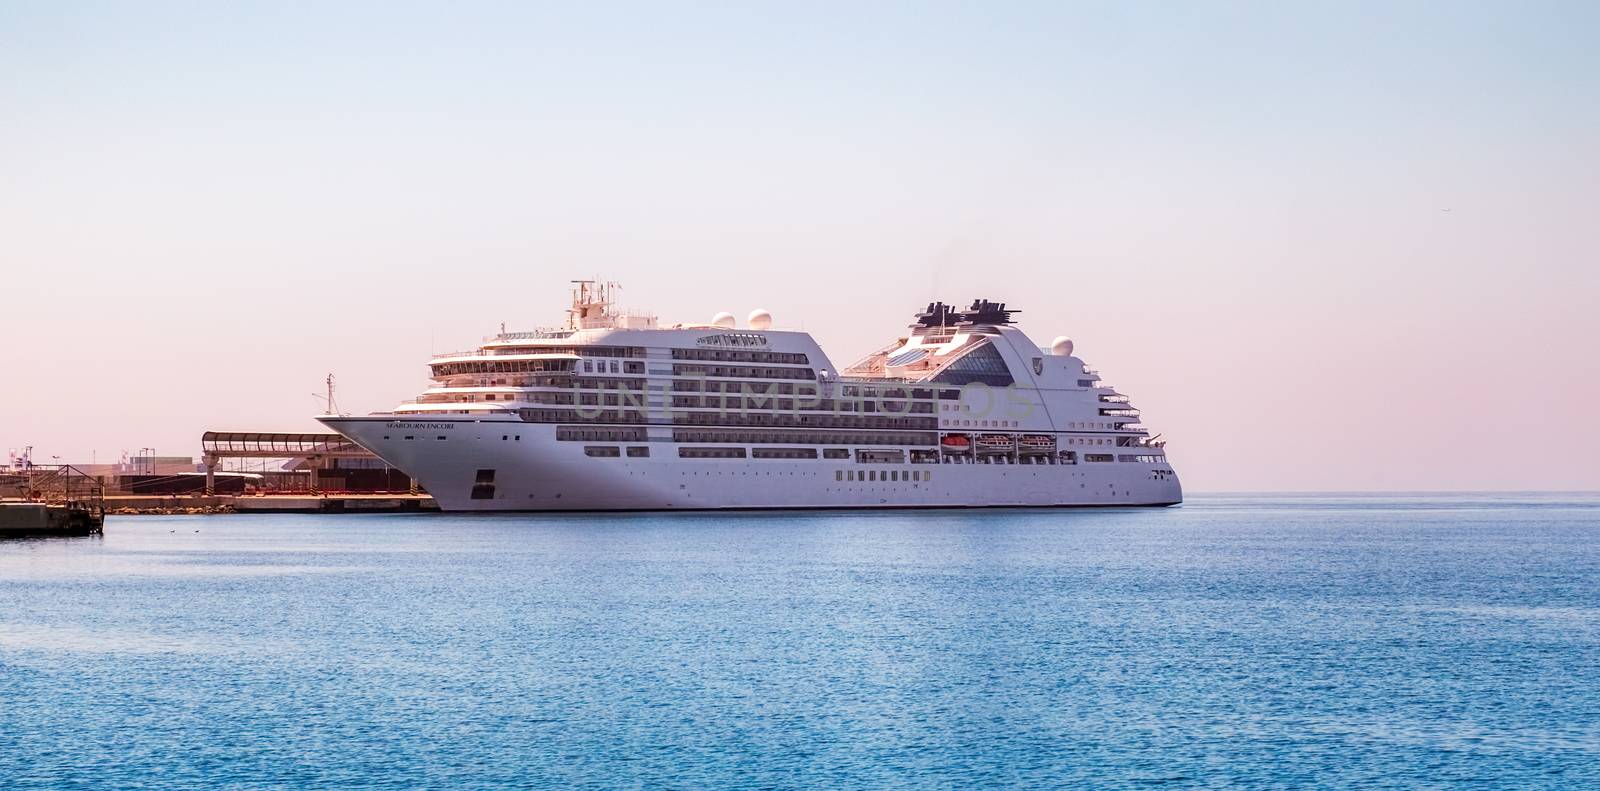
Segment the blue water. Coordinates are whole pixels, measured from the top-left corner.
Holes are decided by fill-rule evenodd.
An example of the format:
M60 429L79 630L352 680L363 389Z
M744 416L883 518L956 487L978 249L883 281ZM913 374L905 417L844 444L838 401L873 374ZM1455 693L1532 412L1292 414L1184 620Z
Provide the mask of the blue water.
M112 517L103 538L0 542L0 787L246 786L879 787L1236 785L1574 787L1600 785L1600 496L1198 497L1179 509L596 516L294 516Z

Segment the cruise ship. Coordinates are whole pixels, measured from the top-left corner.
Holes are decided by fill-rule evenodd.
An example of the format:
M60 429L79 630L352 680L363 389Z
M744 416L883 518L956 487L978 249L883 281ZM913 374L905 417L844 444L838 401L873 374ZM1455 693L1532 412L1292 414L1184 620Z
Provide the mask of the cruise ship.
M1039 347L1014 322L1015 309L979 298L964 310L936 301L917 314L905 334L840 371L807 332L775 329L770 313L753 310L743 328L726 312L706 323L663 326L655 317L617 310L612 303L613 283L574 280L567 320L561 328L493 334L472 350L437 355L429 362L432 385L415 400L368 416L323 415L319 421L412 476L448 511L643 510L1111 506L1167 506L1182 502L1181 486L1161 442L1140 423L1140 411L1081 360L1066 336Z

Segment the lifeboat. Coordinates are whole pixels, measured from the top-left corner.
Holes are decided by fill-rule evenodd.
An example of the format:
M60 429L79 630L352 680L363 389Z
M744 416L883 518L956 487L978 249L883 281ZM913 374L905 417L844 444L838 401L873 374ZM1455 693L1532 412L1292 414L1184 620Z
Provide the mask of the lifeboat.
M970 442L967 436L960 434L951 434L942 438L941 442L941 446L946 453L967 453L970 449Z
M976 445L979 452L996 453L1003 453L1011 451L1014 447L1014 441L1011 435L1005 434L981 434L976 437Z
M1019 453L1039 453L1046 454L1054 452L1056 445L1054 437L1050 435L1029 434L1020 436L1018 443Z

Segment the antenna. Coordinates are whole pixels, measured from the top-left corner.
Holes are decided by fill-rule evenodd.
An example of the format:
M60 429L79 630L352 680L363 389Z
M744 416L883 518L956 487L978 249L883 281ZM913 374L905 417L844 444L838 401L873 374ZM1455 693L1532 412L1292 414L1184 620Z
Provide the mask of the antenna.
M313 397L323 401L325 405L325 415L338 415L339 413L335 397L335 391L336 387L334 374L330 372L326 378L326 396L312 392Z
M600 281L597 275L594 279L569 281L574 285L571 304L567 311L568 315L568 329L576 330L610 327L613 323L611 290L620 288L620 284L612 281Z

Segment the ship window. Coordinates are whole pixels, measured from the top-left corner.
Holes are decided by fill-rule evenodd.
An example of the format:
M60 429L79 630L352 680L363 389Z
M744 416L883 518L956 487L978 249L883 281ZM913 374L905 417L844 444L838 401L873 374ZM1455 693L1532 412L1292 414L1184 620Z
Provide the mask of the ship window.
M475 483L493 483L495 479L495 470L491 469L478 469L476 472Z
M1004 359L991 343L986 342L971 349L949 364L932 381L953 385L962 385L978 382L992 386L1009 386L1015 382Z
M836 481L844 481L844 471L840 470L836 470Z
M723 448L690 447L678 449L680 458L746 458L746 450L742 448Z
M752 451L752 458L779 459L817 459L817 450L810 448L757 448Z
M403 438L406 440L414 440L414 436L412 435L407 435Z
M445 440L448 438L444 435L440 435L436 437L436 440L441 440L439 441Z
M903 450L857 450L857 463L873 463L896 464L905 463L905 455Z
M586 456L612 458L620 456L620 451L618 447L614 446L586 446L584 449Z
M836 448L832 449L825 449L822 456L826 459L848 459L850 455L848 449L841 449Z
M632 446L627 448L627 455L631 458L640 458L649 457L649 447L641 446Z

